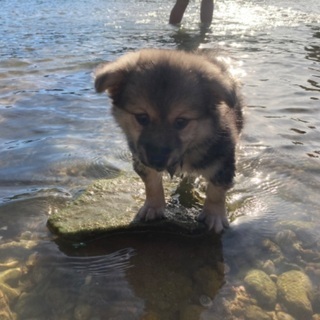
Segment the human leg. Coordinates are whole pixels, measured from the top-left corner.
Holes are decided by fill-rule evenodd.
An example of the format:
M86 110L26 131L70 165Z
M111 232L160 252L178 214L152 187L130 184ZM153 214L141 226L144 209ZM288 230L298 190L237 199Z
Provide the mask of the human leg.
M201 3L200 16L201 22L209 25L212 21L213 12L214 8L214 1L212 0L202 0Z
M183 15L187 6L189 2L189 0L177 0L172 10L170 15L169 22L171 24L176 24L181 22Z

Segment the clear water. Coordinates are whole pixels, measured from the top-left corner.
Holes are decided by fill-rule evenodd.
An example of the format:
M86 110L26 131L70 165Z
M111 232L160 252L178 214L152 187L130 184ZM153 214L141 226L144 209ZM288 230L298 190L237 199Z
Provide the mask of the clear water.
M307 273L318 293L320 265L319 213L320 159L320 5L316 0L305 2L284 1L217 1L212 26L206 30L199 25L199 1L190 2L181 27L170 26L167 22L173 1L137 0L84 0L78 1L2 0L1 4L0 25L0 273L19 268L21 276L0 277L5 285L17 291L17 295L0 285L9 301L4 307L21 319L200 319L227 319L221 301L232 301L236 288L241 288L244 274L250 269L257 268L271 259L265 245L267 239L274 243L280 230L289 229L295 231L301 251L291 251L285 255L286 264L276 265L275 273L279 274L291 266ZM144 47L192 49L200 46L220 48L228 53L242 81L247 103L246 122L238 157L238 173L234 189L230 192L228 202L233 224L221 239L184 239L160 235L125 236L102 239L86 244L65 244L54 238L46 228L47 216L96 178L108 177L113 166L130 171L124 138L110 116L110 104L93 90L92 70L100 62L113 59L127 51ZM206 268L220 271L218 279L207 281L217 285L211 290L206 287ZM320 313L320 298L313 303L314 314ZM312 253L307 257L302 250L308 250Z

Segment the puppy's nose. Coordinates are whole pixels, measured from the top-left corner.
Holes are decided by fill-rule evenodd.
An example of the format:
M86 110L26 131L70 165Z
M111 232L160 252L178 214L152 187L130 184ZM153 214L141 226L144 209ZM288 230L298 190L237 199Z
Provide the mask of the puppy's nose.
M148 161L148 164L152 167L159 171L161 171L165 169L166 168L169 157L172 150L168 147L162 147L151 145L146 145L145 148Z

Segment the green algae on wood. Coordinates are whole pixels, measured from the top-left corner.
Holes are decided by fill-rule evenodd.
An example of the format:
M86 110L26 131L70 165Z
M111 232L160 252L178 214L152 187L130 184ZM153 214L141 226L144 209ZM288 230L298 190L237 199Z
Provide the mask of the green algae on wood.
M57 212L49 217L47 224L50 230L59 236L66 238L78 240L103 234L131 231L156 231L180 233L189 235L206 233L206 229L205 225L196 221L195 218L198 210L194 208L186 208L179 205L169 204L166 210L165 219L145 222L140 222L135 220L136 215L144 200L144 186L140 178L132 174L121 174L113 179L105 179L97 180L86 189L79 197ZM177 186L176 183L165 179L164 186L167 195L172 194Z

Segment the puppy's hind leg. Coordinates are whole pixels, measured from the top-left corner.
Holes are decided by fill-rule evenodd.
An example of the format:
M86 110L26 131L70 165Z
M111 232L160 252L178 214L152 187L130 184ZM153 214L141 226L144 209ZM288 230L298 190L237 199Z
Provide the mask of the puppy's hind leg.
M213 229L216 233L220 233L224 228L229 228L229 223L226 214L226 208L225 204L226 194L226 188L221 186L217 186L209 182L206 193L206 199L203 208L202 212L198 215L197 220L202 221L207 225L209 230Z
M164 217L165 203L164 191L162 181L162 174L154 170L141 165L141 163L139 164L135 163L134 166L135 170L139 175L143 181L145 185L146 199L144 205L140 209L136 217L137 220L142 220L146 221L151 220L160 219Z

